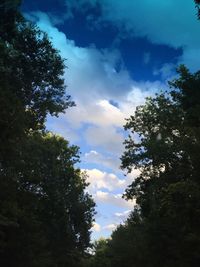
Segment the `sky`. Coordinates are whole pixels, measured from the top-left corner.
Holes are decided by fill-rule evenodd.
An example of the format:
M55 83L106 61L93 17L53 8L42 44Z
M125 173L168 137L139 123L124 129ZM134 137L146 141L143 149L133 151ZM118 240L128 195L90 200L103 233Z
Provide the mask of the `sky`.
M57 118L49 117L46 124L48 130L61 135L74 144L80 146L81 156L81 162L79 166L83 171L87 171L89 186L87 190L93 197L96 203L96 220L92 229L92 239L97 239L101 237L109 237L112 231L127 218L130 211L134 209L135 201L127 201L122 198L122 194L127 187L139 173L136 169L128 175L120 169L120 158L124 150L123 143L127 135L123 128L126 118L134 114L136 106L144 104L145 98L163 90L167 90L167 81L175 77L176 73L176 67L181 64L185 64L192 72L198 70L200 61L200 23L197 19L195 5L192 0L168 0L162 1L154 0L46 0L23 0L22 10L25 16L36 23L42 30L48 33L54 47L58 49L62 57L66 59L66 67L64 77L67 88L67 94L71 95L77 106L67 110Z

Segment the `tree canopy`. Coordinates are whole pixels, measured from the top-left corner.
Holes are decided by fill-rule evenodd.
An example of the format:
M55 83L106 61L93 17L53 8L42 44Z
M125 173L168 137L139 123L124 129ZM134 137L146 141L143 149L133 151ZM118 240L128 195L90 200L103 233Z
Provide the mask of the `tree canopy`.
M121 158L122 168L130 172L135 168L141 172L127 189L124 196L127 199L136 199L137 204L127 220L114 231L103 255L108 255L102 262L106 259L110 266L161 267L159 266L169 267L173 266L182 267L198 266L200 258L200 184L199 179L200 167L200 123L199 119L200 109L200 71L191 74L186 67L180 66L178 70L179 77L170 82L168 91L146 99L146 103L136 108L135 114L128 119L125 128L129 133L129 137L125 141L125 151Z
M56 117L60 112L65 112L66 108L71 107L74 103L66 92L66 86L64 80L65 62L60 56L58 51L54 48L46 33L42 32L37 26L23 18L19 11L19 1L3 1L0 5L0 129L0 137L0 265L12 267L23 266L45 267L64 266L82 266L82 260L90 243L90 228L92 227L95 205L91 197L85 190L87 186L86 177L76 165L79 161L79 147L71 145L63 138L48 132L45 128L45 122L48 114Z

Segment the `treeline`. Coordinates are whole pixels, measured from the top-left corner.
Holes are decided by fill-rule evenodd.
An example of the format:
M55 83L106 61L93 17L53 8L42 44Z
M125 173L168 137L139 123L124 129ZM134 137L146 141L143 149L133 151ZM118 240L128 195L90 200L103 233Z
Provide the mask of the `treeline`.
M68 141L47 131L44 126L48 114L56 116L74 104L66 93L63 77L65 65L57 50L53 47L46 34L38 29L35 25L23 18L19 11L19 0L1 0L0 5L0 267L42 267L83 266L87 248L90 244L90 230L92 225L94 213L94 203L91 197L85 190L87 185L85 176L75 165L79 160L79 147L69 145Z
M200 71L192 74L182 65L178 70L179 77L169 83L170 87L168 91L147 99L144 105L137 107L135 114L128 119L125 128L130 134L125 143L125 151L121 158L122 162L122 168L130 172L133 168L139 170L140 174L127 189L124 196L127 199L136 199L137 205L124 224L120 225L112 234L111 239L98 241L95 245L95 254L91 261L91 267L127 267L131 266L136 267L198 267L200 260Z

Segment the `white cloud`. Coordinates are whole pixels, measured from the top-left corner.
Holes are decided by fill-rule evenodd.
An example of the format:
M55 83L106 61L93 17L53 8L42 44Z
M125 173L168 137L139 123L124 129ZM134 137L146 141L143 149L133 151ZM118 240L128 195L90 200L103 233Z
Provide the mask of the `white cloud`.
M135 201L127 201L123 199L121 194L114 194L106 192L105 192L98 190L94 195L94 199L95 199L97 203L106 203L108 205L112 205L123 208L133 209L135 205Z
M95 222L93 224L92 230L95 232L100 232L101 231L101 227L100 224L99 224Z
M112 173L108 173L100 170L98 169L82 169L82 171L87 173L87 181L90 185L89 184L88 189L91 194L95 194L99 189L105 189L111 192L116 190L120 188L123 193L129 184L130 185L133 181L139 174L139 171L134 169L131 173L127 174L125 178L123 179L118 178L118 176ZM102 196L106 196L103 191L99 191L99 195L102 192ZM117 199L122 196L121 195L117 195L116 197Z
M131 79L126 69L122 68L118 71L115 70L121 60L121 56L118 50L112 50L102 49L100 50L96 49L94 45L87 47L78 47L73 40L69 40L65 34L57 29L51 22L47 14L40 12L34 12L32 15L32 19L36 20L37 24L42 30L46 31L51 38L54 45L60 52L61 56L66 59L68 68L66 74L66 79L69 92L73 94L74 97L80 100L89 102L95 99L104 99L105 97L122 95L126 91L130 89L131 83ZM29 15L30 19L31 15Z
M84 170L86 171L88 175L88 179L87 180L90 184L88 188L89 191L92 192L96 192L96 190L101 189L107 189L108 191L112 191L119 188L124 189L126 183L125 179L120 179L115 175L116 174L103 172L97 169L94 169L90 170Z
M114 156L115 155L111 156L104 155L94 150L92 150L87 153L85 153L82 159L83 162L90 163L98 164L99 166L103 166L108 167L114 170L115 171L119 171L120 166L120 162L119 158L114 157Z
M196 14L197 12L194 1L190 0L182 1L184 0L169 0L165 1L155 0L133 0L120 1L112 0L81 0L76 8L81 9L87 2L87 5L91 4L93 6L98 3L101 7L102 11L102 15L99 19L99 28L103 24L102 21L109 21L119 28L120 32L127 37L133 36L146 37L154 44L163 44L175 48L182 48L184 54L179 58L179 63L183 63L193 70L199 69L200 58L195 55L198 55L200 51L199 47L200 39L199 29L200 27Z
M67 123L66 121L61 119L62 118L62 114L61 117L57 119L53 118L49 118L48 121L48 129L56 134L60 135L64 137L72 143L77 142L75 141L79 140L79 136L77 132L71 127ZM72 109L74 108L73 106Z
M84 48L76 45L74 41L67 39L66 35L58 30L44 13L35 13L34 15L37 19L38 25L49 34L55 47L60 50L61 56L67 59L68 68L65 75L68 93L71 94L77 105L77 106L68 110L66 114L60 116L60 118L49 122L52 130L63 135L67 138L73 137L73 140L77 140L80 136L93 150L83 157L89 162L102 162L106 166L116 169L116 166L119 162L114 163L110 157L114 154L118 158L122 155L124 137L122 131L122 126L124 123L124 119L134 112L136 106L144 103L144 98L157 90L162 85L158 82L143 82L137 83L131 79L127 70L122 67L120 71L116 71L116 67L121 59L119 51L99 50L92 46ZM118 208L128 210L133 209L136 201L127 201L123 199L121 194L114 194L115 189L123 192L126 187L138 173L134 172L125 179L120 179L114 174L101 171L97 169L88 170L90 186L89 189L92 192L97 205L104 204ZM103 229L98 222L93 227L93 231L100 231ZM118 107L114 107L109 100L116 102ZM111 222L106 226L115 225L115 222ZM100 147L102 154L97 151ZM85 127L83 133L81 127ZM102 212L101 218L105 214ZM104 150L107 156L104 155ZM110 192L101 191L106 190Z
M124 148L123 145L124 138L122 133L117 131L119 130L118 129L114 127L109 126L105 127L90 126L84 133L87 143L93 146L102 148L111 153L116 153L119 155L121 154Z
M179 61L180 63L184 63L193 70L199 68L200 59L194 55L199 54L200 50L199 48L200 38L199 30L200 26L196 16L195 5L193 1L171 0L166 1L152 0L153 1L145 0L139 0L117 1L117 5L115 0L103 0L101 2L103 10L103 19L111 21L116 25L116 23L120 27L125 25L128 33L132 32L135 36L147 37L152 43L169 45L175 48L183 48L183 54Z
M76 101L77 107L70 109L67 113L67 117L70 117L70 121L72 125L76 127L80 127L82 123L89 123L100 126L118 126L122 127L124 123L124 116L123 112L116 107L110 104L108 100L104 99L100 99L98 95L96 100L95 97L91 102L87 102L87 106L85 101L83 104L82 98Z
M143 82L137 83L131 79L127 70L123 67L118 71L116 71L117 64L122 60L119 51L99 50L92 46L83 48L76 46L74 41L67 39L66 35L58 30L51 22L49 18L46 14L40 12L31 13L41 29L47 32L52 39L53 43L58 50L60 50L61 56L67 59L68 68L65 75L68 93L72 95L72 97L75 101L77 106L69 109L66 114L62 115L51 124L51 130L56 132L60 131L66 138L73 137L73 140L77 140L79 137L84 138L88 145L103 148L108 153L115 153L119 159L123 150L123 145L124 137L121 130L126 118L133 113L137 105L144 103L144 98L159 88L161 84L157 82L152 83L148 82ZM82 128L85 124L90 125L83 133L79 134ZM111 104L110 100L118 103L118 108ZM79 129L79 133L77 135L77 129Z
M129 215L131 211L132 210L127 210L123 212L118 212L114 214L116 217L121 219L122 218L123 219Z
M114 223L110 224L109 224L103 227L104 230L113 231L116 229L117 225L118 224L112 224Z
M198 43L199 37L194 34L199 29L199 24L196 17L196 13L195 6L193 1L189 1L175 0L177 1L170 0L166 1L152 0L153 1L145 0L142 1L138 0L131 1L133 0L121 1L117 2L113 0L101 0L102 7L103 11L103 19L109 20L121 26L121 24L125 24L127 30L132 31L135 35L142 36L146 35L152 42L157 43L163 43L178 47L183 45L183 43L191 43L193 42L196 46ZM192 36L192 40L188 40L191 38Z

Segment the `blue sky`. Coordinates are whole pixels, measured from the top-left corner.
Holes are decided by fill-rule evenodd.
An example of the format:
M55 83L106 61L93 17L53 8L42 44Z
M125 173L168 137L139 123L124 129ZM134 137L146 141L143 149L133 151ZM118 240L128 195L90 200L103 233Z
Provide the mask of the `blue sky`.
M92 235L93 238L108 237L113 229L128 216L130 210L134 208L134 201L128 202L121 198L126 187L138 174L137 170L127 176L120 170L120 157L124 151L123 142L126 135L123 130L124 120L134 113L136 106L144 103L145 97L154 95L155 93L166 89L167 81L175 76L175 70L178 65L183 63L193 71L199 69L200 53L200 22L197 20L195 6L192 0L168 0L164 1L152 0L57 0L24 0L22 9L26 17L36 22L41 29L47 32L54 46L59 50L62 57L66 58L67 69L64 76L68 92L76 103L76 106L68 110L58 118L48 118L47 128L63 136L73 144L80 146L82 163L80 165L81 169L86 170L90 184L88 190L93 196L97 204L97 213Z

